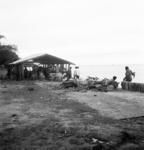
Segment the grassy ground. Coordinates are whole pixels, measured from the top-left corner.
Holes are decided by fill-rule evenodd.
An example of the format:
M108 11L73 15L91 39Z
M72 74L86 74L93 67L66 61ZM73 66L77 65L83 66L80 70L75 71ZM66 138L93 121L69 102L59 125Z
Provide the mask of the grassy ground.
M102 115L99 110L95 109L83 101L79 101L78 99L82 99L82 95L86 95L87 91L79 91L79 92L75 89L66 89L60 88L59 83L51 82L43 82L38 81L34 82L31 81L15 82L10 81L1 83L0 88L0 149L3 150L79 150L110 149L108 150L125 149L122 147L132 147L144 149L144 118L142 117L135 118L129 119L117 119L106 115ZM110 93L107 97L105 94L105 99L110 98ZM78 93L80 96L75 97Z

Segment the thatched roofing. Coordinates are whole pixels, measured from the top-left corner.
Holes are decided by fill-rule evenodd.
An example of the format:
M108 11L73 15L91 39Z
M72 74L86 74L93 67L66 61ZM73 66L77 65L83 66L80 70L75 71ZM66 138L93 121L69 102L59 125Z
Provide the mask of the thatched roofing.
M32 56L29 57L20 59L9 64L13 65L25 63L30 62L38 63L43 64L73 64L73 65L75 64L71 62L55 56L49 55L51 54L42 54L38 55Z

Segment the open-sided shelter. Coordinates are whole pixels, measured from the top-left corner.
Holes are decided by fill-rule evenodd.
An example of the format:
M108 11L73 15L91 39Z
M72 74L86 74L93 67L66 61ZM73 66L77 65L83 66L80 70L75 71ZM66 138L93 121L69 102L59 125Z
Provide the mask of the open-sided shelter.
M25 79L24 78L24 67L27 66L32 66L36 64L39 64L40 66L45 68L49 66L49 65L53 65L58 66L62 65L64 66L65 64L65 68L67 68L71 65L73 65L75 64L71 62L61 58L48 54L39 54L41 55L36 55L25 58L20 59L11 63L10 62L10 66L12 66L16 68L15 71L17 75L17 80Z

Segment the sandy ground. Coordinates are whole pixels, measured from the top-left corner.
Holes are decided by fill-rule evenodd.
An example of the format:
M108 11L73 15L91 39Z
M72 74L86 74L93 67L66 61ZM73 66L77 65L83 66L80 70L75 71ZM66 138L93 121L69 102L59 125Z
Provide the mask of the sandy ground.
M144 116L144 94L142 93L135 92L131 92L120 90L116 90L118 91L102 92L88 91L84 93L78 92L72 92L67 94L69 98L70 97L81 103L85 103L86 104L92 108L97 110L101 115L109 117L116 119L120 119L127 118L135 117Z
M112 92L100 92L83 90L73 89L65 89L61 88L60 83L53 82L39 81L31 82L33 81L17 82L8 81L6 82L1 82L0 87L0 150L66 150L89 150L96 149L99 145L99 148L113 150L119 149L123 146L132 145L132 147L140 147L144 150L144 117L142 117L144 112L144 94L142 93L128 92L119 90Z

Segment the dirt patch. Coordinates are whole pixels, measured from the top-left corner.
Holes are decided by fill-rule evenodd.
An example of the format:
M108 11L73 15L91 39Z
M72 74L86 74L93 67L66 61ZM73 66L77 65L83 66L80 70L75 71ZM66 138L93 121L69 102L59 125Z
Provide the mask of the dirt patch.
M116 149L127 143L132 143L136 145L136 146L141 144L141 148L144 140L144 118L122 119L117 119L113 116L124 116L123 112L119 113L124 110L130 114L129 112L136 109L131 109L125 110L125 107L131 107L142 108L142 106L135 106L135 101L131 102L127 97L126 101L118 94L114 93L86 92L74 92L74 89L69 89L65 90L59 88L59 83L54 82L34 82L28 81L26 82L4 82L6 93L1 93L0 106L0 146L2 150L6 149L17 150L32 150L32 149L36 150L43 149L54 150L58 149L63 150L80 150L89 149L91 150L95 148L107 149L111 150ZM28 90L28 88L32 88L34 90ZM4 88L0 88L0 91Z
M78 92L69 92L67 95L67 96L72 98L81 103L84 103L96 110L103 116L111 117L112 118L116 119L129 118L134 117L143 116L144 112L143 105L144 105L143 98L144 100L144 95L140 94L140 96L139 98L139 94L135 93L137 94L131 93L133 94L133 98L131 95L129 98L130 93L128 91L127 95L124 91L124 95L122 91L112 92L105 93L101 92L88 91L84 93Z

